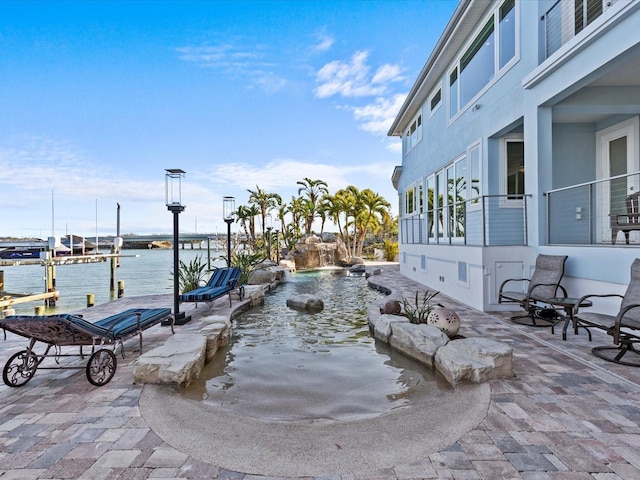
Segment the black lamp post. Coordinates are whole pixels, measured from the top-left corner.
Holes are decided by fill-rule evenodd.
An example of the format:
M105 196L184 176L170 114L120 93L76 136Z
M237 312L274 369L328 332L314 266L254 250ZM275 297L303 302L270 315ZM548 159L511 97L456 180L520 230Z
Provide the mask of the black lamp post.
M227 226L227 266L230 267L231 265L231 225L234 221L235 209L235 198L232 196L223 196L223 218Z
M179 311L179 214L185 210L185 206L181 204L181 180L185 173L182 169L166 169L165 178L165 195L166 205L169 211L173 213L173 251L174 255L173 262L174 320L174 325L182 325L190 321L191 317L184 314Z
M276 241L275 243L276 247L276 264L279 265L280 259L280 246L279 235L281 226L281 222L278 220L275 221Z
M273 228L272 216L268 213L265 218L265 222L267 233L266 238L267 256L270 263L271 261L271 232Z

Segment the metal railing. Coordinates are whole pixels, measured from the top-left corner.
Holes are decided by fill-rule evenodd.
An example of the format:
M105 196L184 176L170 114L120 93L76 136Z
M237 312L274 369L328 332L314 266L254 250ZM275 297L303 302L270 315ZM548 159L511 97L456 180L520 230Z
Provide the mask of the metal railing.
M527 202L530 195L486 195L439 208L430 209L423 213L400 219L400 241L404 244L435 244L481 246L500 246L527 245Z
M640 185L640 171L553 190L545 193L547 200L548 238L546 242L550 245L598 245L625 244L623 235L619 235L617 240L612 238L611 222L615 222L619 215L623 216L627 213L626 198L631 193L639 191ZM640 244L640 232L636 231L630 234L630 244Z
M547 58L578 34L586 27L603 14L616 0L558 0L542 17L545 22L545 58Z

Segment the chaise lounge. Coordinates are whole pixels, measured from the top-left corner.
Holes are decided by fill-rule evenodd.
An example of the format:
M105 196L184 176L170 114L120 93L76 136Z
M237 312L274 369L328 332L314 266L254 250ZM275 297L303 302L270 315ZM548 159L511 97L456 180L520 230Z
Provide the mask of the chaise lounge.
M500 285L498 298L499 304L510 303L517 303L527 312L523 315L518 315L511 317L512 322L524 325L538 327L547 327L556 323L555 309L543 308L549 298L558 297L557 293L560 289L564 297L568 296L566 290L560 283L564 274L564 267L567 257L563 255L550 255L540 254L537 258L534 272L530 279L507 279ZM525 282L529 285L526 291L511 291L504 289L510 282ZM550 313L548 317L543 316L542 311Z
M85 369L87 378L90 383L97 386L106 385L112 378L117 368L116 351L119 346L124 359L124 341L138 335L140 352L142 351L142 332L171 316L171 308L157 308L149 309L137 308L127 310L92 323L84 319L79 315L64 314L37 316L20 315L7 317L0 321L0 326L3 330L6 338L6 331L28 338L29 344L26 350L19 351L10 357L3 370L3 382L10 387L23 386L32 378L38 368L45 369ZM82 346L92 346L92 353L85 367L73 366L60 366L59 359L63 357L85 357L82 351ZM60 346L80 346L80 354L62 354ZM40 366L44 359L49 357L55 358L57 366L53 367ZM44 353L39 354L34 351L37 341L47 345ZM49 354L51 347L55 347L54 354ZM173 333L173 317L170 322Z
M225 295L229 295L229 304L231 308L232 302L231 293L236 287L242 272L241 268L237 267L227 267L215 269L206 285L195 289L179 296L179 302L194 302L197 309L197 302L206 302L211 305L213 301ZM240 295L242 299L243 290L241 286Z

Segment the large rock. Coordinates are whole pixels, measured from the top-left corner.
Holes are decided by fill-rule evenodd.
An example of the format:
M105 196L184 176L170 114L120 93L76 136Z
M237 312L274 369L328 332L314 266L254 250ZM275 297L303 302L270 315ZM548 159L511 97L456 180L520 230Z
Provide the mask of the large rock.
M434 357L439 348L445 345L449 342L449 337L436 327L424 324L413 324L408 322L396 322L390 323L391 333L389 337L389 343L392 347L417 360L430 366L434 366ZM388 317L386 314L382 317Z
M329 242L323 242L318 236L312 235L300 239L294 249L288 253L286 259L295 262L295 269L313 269L327 266L340 265L347 265L349 257L344 243L336 237L332 237Z
M388 343L392 333L392 324L399 323L409 323L408 317L390 314L382 314L375 319L375 322L370 322L374 337L387 343Z
M194 379L198 377L205 363L207 339L203 335L191 333L176 333L167 339L165 343L141 355L135 362L133 372L135 381L142 383L188 385Z
M303 294L296 297L291 298L287 299L286 304L289 308L295 309L295 310L316 312L324 309L324 304L323 300L318 297L308 294Z
M199 332L206 338L206 350L205 363L210 361L218 350L220 348L228 344L231 336L231 323L227 316L219 315L212 315L201 319L204 325Z
M261 268L253 271L250 275L246 283L250 285L255 285L272 284L276 280L277 276L276 270L269 268Z
M438 350L435 356L435 367L453 386L462 381L478 383L497 378L507 378L513 376L512 365L512 348L493 340L484 338L466 338L453 340Z

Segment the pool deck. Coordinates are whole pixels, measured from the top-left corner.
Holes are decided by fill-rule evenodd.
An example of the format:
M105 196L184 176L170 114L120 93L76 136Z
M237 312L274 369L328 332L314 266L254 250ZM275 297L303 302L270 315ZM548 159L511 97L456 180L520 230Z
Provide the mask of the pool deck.
M486 417L474 428L452 445L437 452L426 452L419 461L371 472L364 463L361 470L317 479L376 480L426 478L461 479L599 479L640 479L640 369L605 362L591 354L591 346L611 344L611 337L594 330L592 343L583 330L577 335L570 331L565 342L558 328L553 336L548 328L534 328L512 324L507 313L487 314L439 297L438 301L454 307L461 317L461 335L490 337L513 347L514 378L490 381L490 400ZM142 479L153 478L242 479L246 480L275 478L232 471L200 461L166 443L145 423L139 404L143 386L133 384L133 363L138 356L135 339L126 343L128 356L123 360L118 356L118 369L112 381L104 387L95 387L88 383L83 370L39 370L28 384L20 388L0 387L0 479ZM172 306L172 295L125 298L84 310L85 318L92 320L132 307ZM382 273L372 280L393 290L411 295L426 288L400 275L397 264L381 265ZM179 331L196 329L201 314L230 315L227 299L219 299L210 312L204 304L194 312L189 304L183 310L193 313L195 321L175 329ZM26 346L26 339L9 334L0 344L0 365L4 365L10 355ZM145 351L167 338L170 329L158 326L145 331ZM393 438L388 448L403 449L413 438Z

